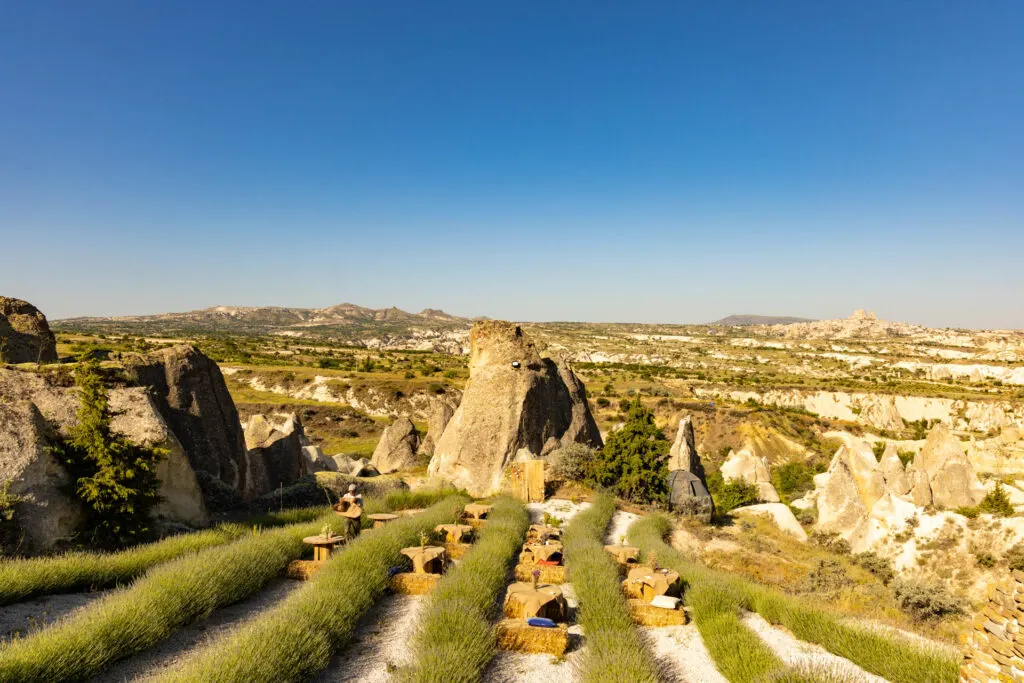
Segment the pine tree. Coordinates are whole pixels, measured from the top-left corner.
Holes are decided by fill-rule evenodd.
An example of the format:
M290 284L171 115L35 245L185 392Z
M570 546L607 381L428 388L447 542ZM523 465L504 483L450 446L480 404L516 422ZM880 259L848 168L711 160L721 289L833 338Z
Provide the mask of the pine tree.
M111 432L112 417L107 390L95 359L82 360L75 376L80 401L77 424L71 429L69 440L55 450L72 476L74 493L86 508L86 530L94 544L112 547L121 547L144 539L150 530L153 509L161 500L156 468L166 454L166 450L142 448Z
M653 414L638 398L629 404L624 426L611 434L594 461L593 480L595 484L612 489L620 496L638 502L665 502L667 495L667 456L670 446L666 437L655 424Z

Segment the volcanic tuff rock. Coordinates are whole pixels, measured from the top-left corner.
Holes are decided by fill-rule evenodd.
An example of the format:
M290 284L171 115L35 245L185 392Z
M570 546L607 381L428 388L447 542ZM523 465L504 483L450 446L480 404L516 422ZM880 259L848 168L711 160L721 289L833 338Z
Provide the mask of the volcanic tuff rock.
M0 362L13 363L39 362L48 363L57 361L55 338L49 327L46 317L30 303L18 299L0 296Z
M796 518L789 506L781 503L765 503L741 507L733 509L730 514L740 516L747 514L768 518L781 530L791 535L800 541L807 541L807 534Z
M249 421L244 433L247 450L247 475L244 487L240 491L244 499L252 500L281 486L290 485L312 469L307 466L307 457L303 450L306 443L303 427L297 414L283 415L283 422L275 424L262 415L254 415Z
M750 447L746 447L737 452L730 451L728 457L721 467L721 472L725 480L742 480L757 487L758 500L771 503L779 502L780 498L772 483L765 459L755 455Z
M910 481L906 473L903 463L900 459L895 444L889 442L879 463L885 482L886 490L890 493L899 496L906 495L911 489Z
M818 512L817 527L823 531L850 535L875 504L885 493L885 480L879 470L872 451L861 440L852 440L852 443L841 446L834 455L827 472L815 477L817 492L816 501Z
M371 462L380 473L387 473L412 468L416 463L416 449L419 442L419 435L414 425L408 417L402 416L385 429L372 455Z
M543 455L561 445L576 442L598 447L602 445L600 434L588 407L584 385L564 362L541 357L533 342L515 324L499 321L483 321L475 324L471 333L470 376L461 403L436 445L429 472L453 483L475 496L492 495L500 490L505 469L522 447L537 455Z
M61 490L69 481L66 473L50 453L50 449L60 438L67 437L70 429L77 421L78 400L75 389L57 384L48 375L0 369L0 393L6 400L0 404L0 482L11 481L11 492L26 498L14 511L25 533L26 551L44 550L73 533L81 518L77 504ZM111 387L108 393L113 416L111 431L139 445L164 448L169 453L156 469L161 485L159 492L165 501L154 512L167 519L193 525L206 523L207 513L195 475L180 443L143 387Z
M454 414L455 408L445 399L436 398L431 400L427 432L421 441L418 450L419 454L429 456L433 454L437 443Z
M193 346L180 345L146 354L125 354L122 358L126 374L134 383L150 387L158 409L180 442L194 469L205 471L238 491L246 489L248 480L245 440L237 411L217 364Z
M968 507L977 504L984 496L984 491L959 439L940 423L929 432L926 442L907 470L912 487L911 494L915 503L920 506L933 505L938 508L953 509L963 506Z

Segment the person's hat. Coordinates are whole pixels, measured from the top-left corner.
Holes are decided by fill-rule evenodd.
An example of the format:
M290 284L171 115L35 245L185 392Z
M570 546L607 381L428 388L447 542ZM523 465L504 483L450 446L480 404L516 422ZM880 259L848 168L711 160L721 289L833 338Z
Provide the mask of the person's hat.
M354 491L356 490L356 486L354 484L350 484L348 487L348 491Z

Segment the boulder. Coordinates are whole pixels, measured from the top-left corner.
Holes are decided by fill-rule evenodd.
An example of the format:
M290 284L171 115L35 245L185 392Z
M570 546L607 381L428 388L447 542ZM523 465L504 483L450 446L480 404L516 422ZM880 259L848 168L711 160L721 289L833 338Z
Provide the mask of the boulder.
M311 470L306 467L307 457L303 450L306 443L303 427L296 414L281 415L283 422L274 423L261 415L256 415L249 419L244 436L247 453L247 478L241 492L245 500L252 500L282 486L289 486Z
M354 461L348 473L350 476L357 477L372 477L380 475L380 473L370 461L365 458L360 458Z
M938 508L951 509L976 505L984 496L984 490L959 439L943 424L939 423L929 432L926 442L907 470L911 486L912 498L917 505L924 506L932 505Z
M405 416L401 416L385 429L372 455L371 462L380 473L387 473L414 468L417 463L416 452L419 441L419 434L411 420Z
M355 463L354 459L346 455L340 455L328 456L328 460L334 463L333 471L346 474L350 473Z
M240 492L253 489L246 484L251 478L248 473L245 440L237 411L217 364L191 345L179 345L147 354L125 354L122 358L126 374L133 382L150 388L157 408L181 444L193 468L204 471Z
M432 456L437 443L454 414L455 409L447 400L436 398L431 401L429 411L427 432L419 443L418 454L425 456Z
M885 481L885 488L887 492L897 496L902 496L908 494L912 488L903 463L899 457L895 444L888 442L880 462L879 466Z
M323 472L337 472L337 467L335 461L325 456L319 446L313 445L302 447L302 452L305 457L304 464L304 468L308 473Z
M771 482L770 474L765 459L755 455L750 447L745 447L737 452L731 451L721 467L721 472L725 480L742 480L755 486L758 491L758 499L764 502L780 502L778 494Z
M19 299L0 296L0 363L52 363L58 361L54 336L44 315L30 303Z
M754 515L768 518L781 530L793 536L801 542L806 542L808 537L805 531L796 518L789 506L781 503L766 503L736 508L731 511L731 515Z
M483 321L475 324L470 335L471 350L469 363L470 375L461 403L437 443L428 471L475 496L493 495L501 490L505 469L522 447L536 455L541 455L573 442L602 447L601 437L588 406L584 385L572 372L567 363L541 357L533 342L514 324L498 321Z

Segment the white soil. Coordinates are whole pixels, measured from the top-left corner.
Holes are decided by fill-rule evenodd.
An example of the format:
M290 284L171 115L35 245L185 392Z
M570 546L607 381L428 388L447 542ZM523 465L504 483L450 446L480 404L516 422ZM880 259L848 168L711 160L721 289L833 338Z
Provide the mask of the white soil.
M92 592L90 593L73 593L42 596L0 608L0 642L16 637L22 637L40 629L70 614L103 596L104 592Z
M787 631L772 625L757 613L746 613L743 618L743 623L762 639L775 654L787 665L799 667L810 667L817 670L827 670L845 681L869 683L886 683L885 679L867 672L851 661L831 653L819 646L799 640Z
M391 593L375 604L356 628L356 639L345 648L343 652L332 661L330 666L314 680L318 683L338 682L345 681L363 683L385 683L391 679L390 672L399 667L412 664L410 643L421 611L426 602L425 596L413 596Z
M727 679L720 674L704 644L695 625L691 623L683 626L657 627L645 627L640 629L648 638L654 653L662 667L666 679L678 683L728 683Z
M609 525L605 540L606 544L618 544L622 538L627 536L629 527L641 516L636 514L618 510L614 514Z
M218 638L256 618L263 612L273 608L293 591L302 586L302 582L285 579L276 579L258 593L242 601L216 610L206 619L194 623L174 633L171 637L136 655L115 664L99 676L93 679L93 683L121 683L125 681L143 681L160 676L181 663L193 652L207 645L214 639Z

